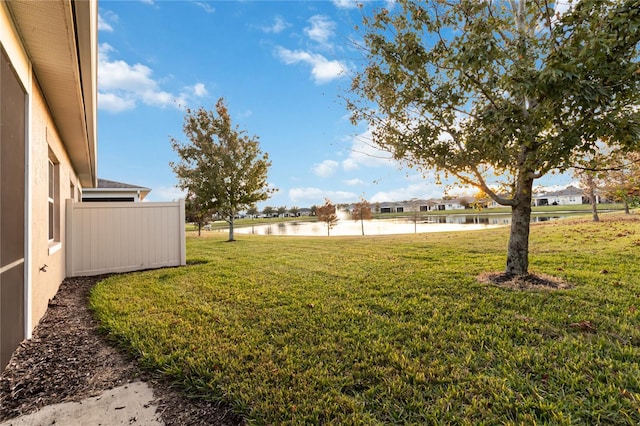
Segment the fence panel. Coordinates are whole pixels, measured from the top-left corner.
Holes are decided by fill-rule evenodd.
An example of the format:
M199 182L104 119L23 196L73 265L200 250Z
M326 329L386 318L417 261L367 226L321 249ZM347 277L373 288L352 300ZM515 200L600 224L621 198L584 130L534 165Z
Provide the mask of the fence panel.
M172 266L186 265L186 261L184 200L167 203L147 202L113 202L79 203L67 199L66 210L66 276L86 276L117 272L126 272Z

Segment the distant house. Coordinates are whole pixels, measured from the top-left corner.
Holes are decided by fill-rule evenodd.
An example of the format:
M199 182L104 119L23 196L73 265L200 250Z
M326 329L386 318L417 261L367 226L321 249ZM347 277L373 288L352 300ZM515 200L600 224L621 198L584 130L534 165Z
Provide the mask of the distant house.
M82 193L82 202L142 202L152 189L144 187L99 178L97 187L93 188L85 188Z
M403 213L407 207L406 203L400 202L383 202L376 206L379 210L378 212L383 214L386 213Z
M431 209L427 211L436 211L459 210L466 209L471 205L473 201L472 197L459 197L457 198L430 200L428 205Z
M557 205L572 205L587 204L588 200L584 195L584 190L573 186L569 186L564 189L556 191L543 192L532 195L532 205L536 206ZM595 202L600 203L600 197L596 195L597 201Z
M312 210L309 208L300 208L297 215L300 216L312 216Z

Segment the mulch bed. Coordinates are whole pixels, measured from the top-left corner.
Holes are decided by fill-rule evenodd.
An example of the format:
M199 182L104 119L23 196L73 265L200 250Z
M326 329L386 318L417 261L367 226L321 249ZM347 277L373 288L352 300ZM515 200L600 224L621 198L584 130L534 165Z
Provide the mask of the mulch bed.
M98 331L98 324L87 307L90 289L105 276L68 278L61 285L57 294L50 302L47 312L35 329L31 340L22 342L13 355L8 365L0 376L0 421L31 413L47 405L70 401L79 401L133 381L146 380L153 388L161 418L166 425L243 425L242 419L232 414L228 408L212 402L187 398L166 381L142 371L132 359L109 343Z

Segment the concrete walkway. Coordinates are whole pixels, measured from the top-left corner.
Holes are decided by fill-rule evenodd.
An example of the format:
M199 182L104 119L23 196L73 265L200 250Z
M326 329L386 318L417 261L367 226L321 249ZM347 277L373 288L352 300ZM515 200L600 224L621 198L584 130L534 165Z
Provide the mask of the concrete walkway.
M109 390L98 396L85 399L79 402L67 402L44 407L37 412L0 423L0 426L104 426L127 425L161 426L164 424L156 412L157 407L154 403L153 389L143 382L135 382Z

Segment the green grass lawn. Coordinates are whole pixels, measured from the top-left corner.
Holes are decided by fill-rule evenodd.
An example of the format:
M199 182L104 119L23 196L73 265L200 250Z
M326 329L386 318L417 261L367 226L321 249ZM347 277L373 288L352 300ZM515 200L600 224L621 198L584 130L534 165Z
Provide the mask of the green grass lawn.
M294 237L242 235L237 242L227 244L225 234L210 233L205 237L187 237L188 266L114 276L103 281L92 291L91 304L105 331L140 360L143 367L166 374L193 396L225 402L252 424L586 424L640 424L640 222L615 214L599 224L579 219L532 225L530 270L563 278L575 286L569 291L515 291L477 282L477 274L504 269L508 228L468 232L356 237Z

